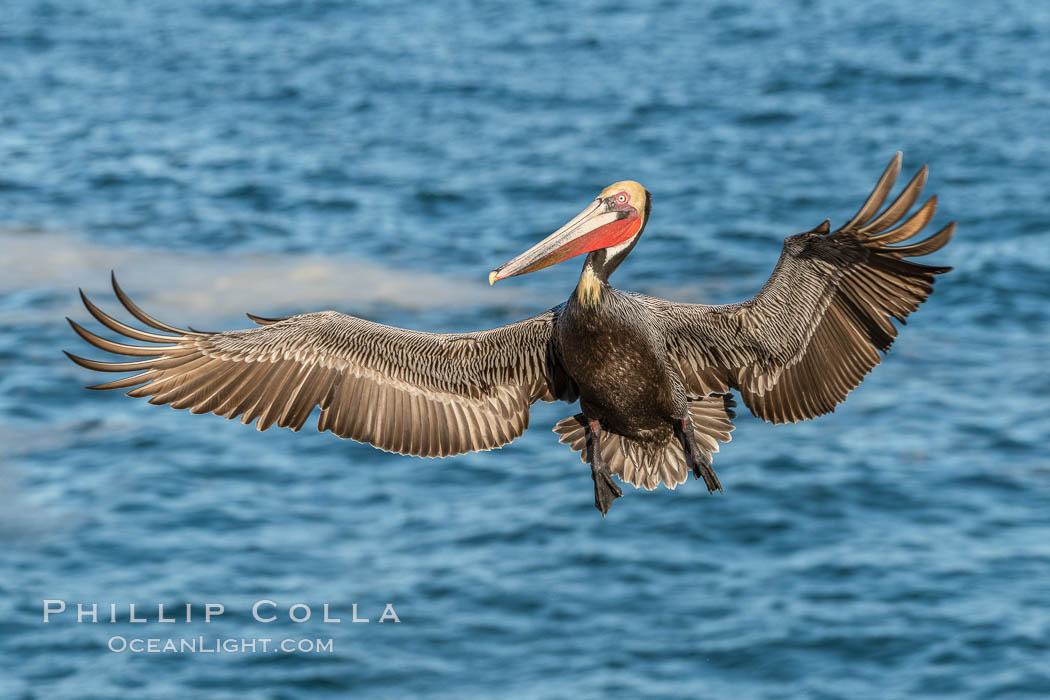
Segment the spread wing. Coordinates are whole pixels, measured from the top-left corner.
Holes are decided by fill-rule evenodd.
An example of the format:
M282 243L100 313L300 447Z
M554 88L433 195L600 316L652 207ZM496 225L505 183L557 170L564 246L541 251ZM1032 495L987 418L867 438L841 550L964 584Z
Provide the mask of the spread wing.
M197 413L211 413L255 424L261 432L274 424L299 431L316 405L321 407L318 428L396 453L434 457L495 448L520 436L528 426L529 406L538 399L554 400L547 387L551 329L557 309L497 329L463 334L438 334L399 329L333 311L303 314L282 319L254 318L259 328L212 333L174 328L147 315L125 295L113 278L114 293L135 318L161 333L133 328L105 314L81 293L86 308L99 322L116 333L152 345L131 345L107 340L70 321L75 331L90 344L108 352L147 359L110 363L69 356L75 363L92 370L111 372L137 371L133 376L88 388L97 389L131 388L127 395Z
M900 171L902 155L898 152L857 214L841 228L831 233L827 222L809 232L787 238L777 266L763 289L749 301L727 306L692 305L650 300L663 323L670 354L677 360L690 391L700 395L738 388L746 405L760 418L776 423L795 422L828 413L880 362L880 351L887 352L898 333L891 319L901 322L930 295L935 277L952 269L919 264L905 259L932 253L948 243L955 229L954 221L923 241L895 247L918 234L933 217L937 197L931 198L909 218L902 220L919 196L928 174L925 165L891 204L879 213Z

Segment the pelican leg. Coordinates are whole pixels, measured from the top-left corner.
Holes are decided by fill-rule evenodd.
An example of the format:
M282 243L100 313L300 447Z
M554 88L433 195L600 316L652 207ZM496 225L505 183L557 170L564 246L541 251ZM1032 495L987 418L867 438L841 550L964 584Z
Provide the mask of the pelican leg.
M683 444L687 466L691 469L696 479L703 478L710 494L716 490L724 492L716 474L711 466L709 458L697 445L691 418L687 414L686 418L682 419L680 425L677 430L679 438Z
M592 470L592 479L594 483L594 505L605 518L614 500L622 496L622 490L613 480L610 472L602 460L600 449L601 429L598 421L588 420L581 413L579 417L587 424L586 436L589 462Z

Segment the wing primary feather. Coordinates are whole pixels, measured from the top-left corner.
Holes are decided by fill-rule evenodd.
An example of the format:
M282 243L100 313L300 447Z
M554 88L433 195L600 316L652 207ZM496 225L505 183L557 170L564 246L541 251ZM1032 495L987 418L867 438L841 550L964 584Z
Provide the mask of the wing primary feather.
M171 336L163 335L140 330L120 322L106 314L87 297L83 290L79 291L82 302L94 318L111 330L133 339L150 342L168 343L179 338Z
M886 232L867 238L863 243L868 246L883 246L904 241L912 237L924 228L932 218L935 212L937 204L937 196L933 195L925 204L903 223L897 227Z
M872 217L880 208L891 190L901 169L902 153L898 151L887 166L868 198L855 215L842 229L849 230L860 227Z
M205 334L175 327L162 322L147 314L130 299L121 288L116 279L114 270L111 274L112 286L115 294L128 311L140 321L156 329L183 335L205 335Z
M133 387L148 382L151 376L153 376L158 372L155 370L147 370L138 374L109 382L85 387L86 389L95 390L107 390Z
M956 222L951 222L935 234L919 242L910 245L892 248L885 248L883 252L898 257L915 257L927 255L940 249L950 241L956 228Z
M924 164L894 201L879 215L860 229L860 233L871 234L876 234L894 225L914 204L926 183L929 169Z
M143 370L161 367L165 362L151 359L139 361L111 363L91 360L74 355L67 351L63 351L73 362L85 368L97 371L112 372L122 372Z
M170 351L184 349L188 352L193 352L193 348L182 348L182 346L170 344L169 345L137 346L118 343L101 337L87 330L71 319L67 317L67 321L76 333L83 339L95 347L114 354L133 356L153 357L166 354Z
M261 326L272 325L281 321L287 320L288 317L267 317L259 316L249 313L244 314L252 321Z

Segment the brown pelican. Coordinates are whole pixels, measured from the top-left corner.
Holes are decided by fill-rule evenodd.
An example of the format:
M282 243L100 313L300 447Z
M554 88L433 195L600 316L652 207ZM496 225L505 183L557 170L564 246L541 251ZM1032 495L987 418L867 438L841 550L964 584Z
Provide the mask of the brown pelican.
M490 330L465 333L429 333L390 327L330 310L277 319L252 316L259 328L218 332L180 329L154 319L133 303L113 279L113 291L129 313L152 331L129 326L109 316L80 293L89 313L110 330L148 345L131 345L104 339L70 320L74 330L89 343L107 352L146 359L111 364L68 355L75 363L94 371L138 373L90 389L129 389L128 395L196 413L213 413L267 430L272 424L298 431L316 406L320 408L318 429L401 454L440 457L499 447L519 437L528 426L530 406L537 400L580 402L581 413L559 422L553 430L591 466L595 505L604 516L621 491L610 475L639 487L678 486L691 471L712 492L723 489L711 465L711 454L730 438L734 389L754 415L773 423L795 422L828 413L878 364L898 333L891 317L901 322L931 294L934 276L951 270L904 260L936 251L950 241L955 223L920 242L897 246L923 230L935 211L935 196L904 221L927 180L925 165L886 209L882 209L902 166L898 151L858 213L833 233L827 220L810 231L788 237L772 276L757 295L741 303L716 306L678 303L616 290L608 279L637 243L651 215L650 193L635 181L611 184L577 216L534 247L490 272L489 283L538 270L578 255L587 254L576 289L565 303L528 319Z

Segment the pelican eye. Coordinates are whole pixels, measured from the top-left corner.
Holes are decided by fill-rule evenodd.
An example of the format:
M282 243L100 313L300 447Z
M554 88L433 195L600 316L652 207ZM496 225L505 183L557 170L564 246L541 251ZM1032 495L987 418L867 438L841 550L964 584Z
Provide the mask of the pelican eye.
M616 202L620 204L625 204L628 200L628 196L624 193L620 193L616 198Z

